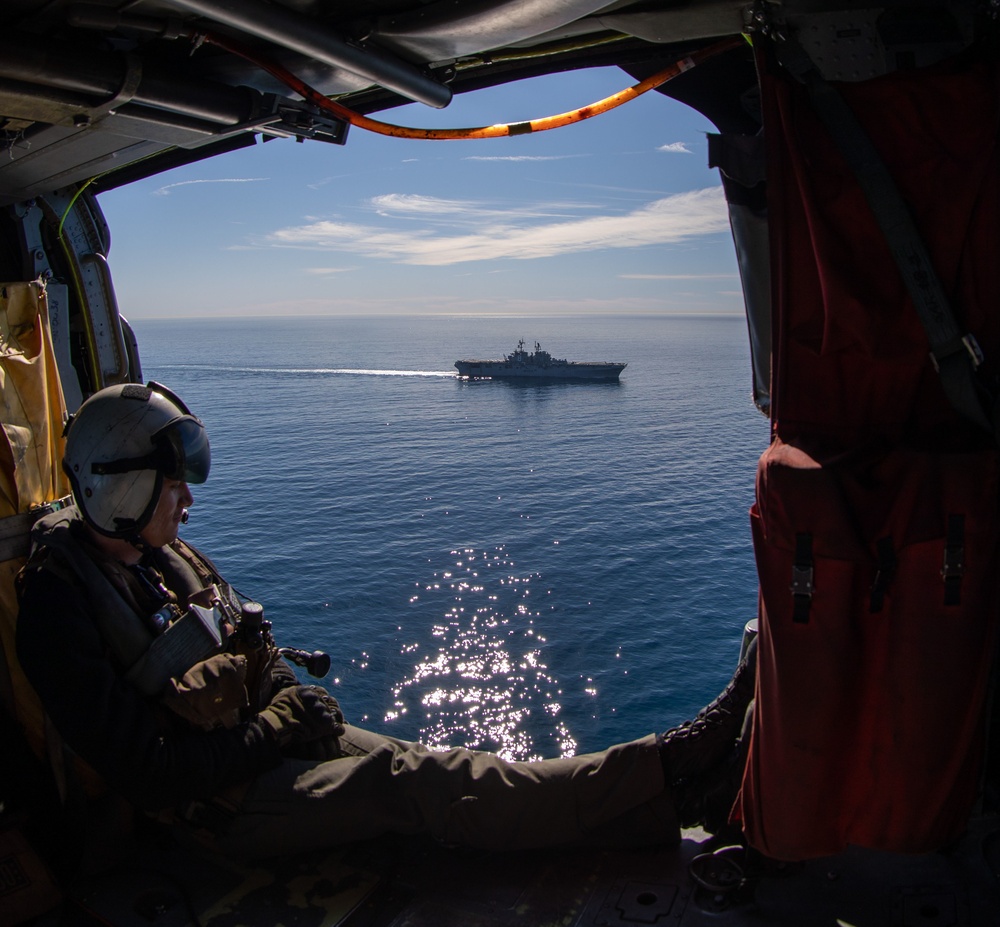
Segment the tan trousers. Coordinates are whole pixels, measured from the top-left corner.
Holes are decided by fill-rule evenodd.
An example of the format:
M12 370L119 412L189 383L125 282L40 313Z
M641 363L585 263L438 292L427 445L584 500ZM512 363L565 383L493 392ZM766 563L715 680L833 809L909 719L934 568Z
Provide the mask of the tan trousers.
M615 746L603 752L569 758L509 763L494 755L460 748L440 752L349 726L340 741L342 757L321 762L289 759L253 782L233 820L214 838L217 849L241 858L262 858L328 847L390 833L407 834L425 833L448 844L503 850L573 844L612 846L671 845L680 840L671 792L666 788L654 736Z

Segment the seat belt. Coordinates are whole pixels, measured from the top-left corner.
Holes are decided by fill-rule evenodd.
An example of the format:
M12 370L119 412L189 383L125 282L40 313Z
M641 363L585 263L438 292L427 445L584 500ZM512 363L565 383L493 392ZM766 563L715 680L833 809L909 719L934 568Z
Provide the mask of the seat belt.
M904 199L870 138L847 103L834 86L825 80L797 39L788 36L774 43L778 60L787 71L806 88L817 114L826 126L839 150L853 171L891 250L930 342L932 362L939 374L946 396L959 413L998 438L995 416L995 397L988 395L989 409L983 409L984 388L974 376L984 357L972 333L962 334L941 283Z

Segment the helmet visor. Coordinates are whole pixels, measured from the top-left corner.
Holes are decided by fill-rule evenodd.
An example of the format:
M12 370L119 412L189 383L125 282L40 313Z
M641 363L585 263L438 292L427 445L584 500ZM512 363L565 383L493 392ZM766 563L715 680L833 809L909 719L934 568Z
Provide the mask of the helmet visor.
M208 437L203 425L196 417L186 415L171 422L153 436L153 442L170 451L164 458L164 462L159 468L165 478L196 484L205 483L209 474L211 458Z

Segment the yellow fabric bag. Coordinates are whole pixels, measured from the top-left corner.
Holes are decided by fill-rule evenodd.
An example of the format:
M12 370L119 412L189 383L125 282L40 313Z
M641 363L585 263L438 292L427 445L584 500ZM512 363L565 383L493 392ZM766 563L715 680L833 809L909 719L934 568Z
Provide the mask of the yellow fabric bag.
M46 755L44 715L38 700L15 659L14 636L18 609L13 579L25 561L31 518L13 519L39 506L69 494L69 483L61 469L65 404L50 335L47 301L43 281L0 283L0 489L0 536L13 537L18 554L0 562L0 646L9 673L0 672L0 677L6 684L0 696L38 756Z

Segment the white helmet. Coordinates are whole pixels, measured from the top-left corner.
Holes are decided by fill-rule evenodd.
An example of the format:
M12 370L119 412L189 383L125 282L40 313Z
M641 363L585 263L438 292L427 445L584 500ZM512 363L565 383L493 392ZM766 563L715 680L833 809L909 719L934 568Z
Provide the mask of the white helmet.
M88 399L69 422L63 466L71 482L75 501L89 524L104 536L133 539L148 523L158 502L164 478L203 484L210 470L210 448L204 426L171 391L154 381L145 386L133 383L103 388Z

